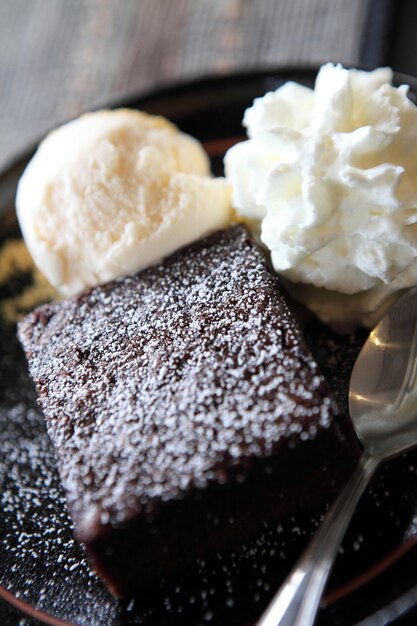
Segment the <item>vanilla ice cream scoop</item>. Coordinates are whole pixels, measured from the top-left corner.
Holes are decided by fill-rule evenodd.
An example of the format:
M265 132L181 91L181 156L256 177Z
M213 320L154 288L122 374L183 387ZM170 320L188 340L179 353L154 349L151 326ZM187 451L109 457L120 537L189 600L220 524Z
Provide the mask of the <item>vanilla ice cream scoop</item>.
M392 87L392 70L383 68L370 72L343 69L340 65L327 64L320 69L314 90L291 82L255 101L243 118L250 139L229 150L225 158L226 175L233 187L235 208L244 216L256 220L260 227L262 240L271 252L271 260L276 271L286 278L293 294L305 303L325 321L336 326L373 325L396 292L417 283L417 107L407 98L408 86Z
M132 110L120 109L86 114L54 131L47 136L26 169L19 183L16 201L17 214L25 241L36 264L52 285L65 295L75 294L85 288L125 275L129 275L157 262L177 249L213 231L227 226L231 218L231 190L224 179L211 178L208 158L199 142L180 131L165 119Z

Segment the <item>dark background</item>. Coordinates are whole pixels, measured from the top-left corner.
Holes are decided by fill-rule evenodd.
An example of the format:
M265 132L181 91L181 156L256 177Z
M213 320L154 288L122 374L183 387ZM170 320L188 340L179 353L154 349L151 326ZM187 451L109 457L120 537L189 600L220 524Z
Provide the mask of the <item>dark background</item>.
M393 23L401 23L410 45L416 47L410 19L393 13L416 12L412 1L390 0L0 0L0 170L19 152L49 129L89 108L107 104L155 87L209 75L291 65L317 65L330 60L354 65L360 62L375 66L384 62ZM414 67L402 35L393 60L396 69L412 71Z

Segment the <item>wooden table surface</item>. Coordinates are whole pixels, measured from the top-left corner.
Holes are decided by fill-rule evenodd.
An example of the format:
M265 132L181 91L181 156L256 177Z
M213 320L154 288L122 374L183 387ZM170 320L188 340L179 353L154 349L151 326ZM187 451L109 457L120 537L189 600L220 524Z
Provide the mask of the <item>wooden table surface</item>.
M29 145L51 128L83 111L164 85L208 75L220 75L259 68L293 65L316 65L328 60L351 64L377 65L385 61L388 38L392 30L394 0L0 0L0 171ZM35 623L0 602L0 625L5 626L25 626Z

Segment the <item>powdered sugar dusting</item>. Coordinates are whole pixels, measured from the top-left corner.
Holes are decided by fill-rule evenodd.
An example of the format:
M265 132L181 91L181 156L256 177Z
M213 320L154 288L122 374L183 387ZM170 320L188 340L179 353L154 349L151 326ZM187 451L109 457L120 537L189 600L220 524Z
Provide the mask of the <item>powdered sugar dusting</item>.
M271 597L291 562L295 559L315 526L310 509L307 518L291 517L283 525L267 524L256 538L236 547L236 551L230 555L219 553L209 562L199 562L197 570L178 578L173 585L163 588L156 598L141 594L139 598L123 603L111 597L90 570L79 547L72 537L72 527L66 511L65 498L58 479L52 447L44 427L44 420L36 407L32 385L27 377L24 358L17 345L14 327L3 328L0 323L1 352L0 369L2 396L0 402L0 435L2 455L0 466L0 524L1 534L0 583L19 598L50 614L84 626L108 626L122 623L158 625L240 623L255 621ZM415 507L416 480L415 463L399 459L406 469L399 468L389 482L391 501L381 496L386 488L384 482L364 499L362 511L355 520L351 543L366 530L366 538L358 552L347 549L338 560L340 580L344 581L348 572L357 572L364 559L371 566L374 553L369 553L369 545L377 542L378 555L386 555L387 545L395 545L397 529L395 515L407 501ZM341 347L341 358L334 362L325 345L318 356L323 367L327 363L335 379L351 366L346 365L345 346ZM313 328L308 340L309 344L315 345L321 335L328 336L328 329ZM391 475L393 463L387 469L385 480ZM388 526L375 535L375 528L384 525ZM230 518L229 522L235 529L237 521ZM15 279L13 289L21 288Z
M243 228L235 227L179 252L162 264L133 277L94 289L91 293L64 302L43 306L20 325L20 336L29 357L30 366L58 455L61 475L76 523L87 526L100 518L102 523L118 524L136 511L151 515L156 503L180 497L194 488L203 489L211 482L243 478L252 457L268 457L287 441L293 445L314 437L318 430L329 427L337 411L314 361L308 354L286 305L278 294L276 282L265 269L263 258Z
M0 584L18 599L43 611L59 616L63 605L71 613L76 623L92 626L108 616L110 621L117 616L119 609L107 591L90 569L82 550L73 537L73 527L67 511L64 494L59 482L53 450L45 428L44 419L36 405L33 387L27 376L24 356L18 348L13 328L4 328L0 322L0 335L2 350L0 357L0 386L3 393L0 404L0 447L2 456L0 466L0 530L1 536L0 565ZM34 622L22 619L22 624Z

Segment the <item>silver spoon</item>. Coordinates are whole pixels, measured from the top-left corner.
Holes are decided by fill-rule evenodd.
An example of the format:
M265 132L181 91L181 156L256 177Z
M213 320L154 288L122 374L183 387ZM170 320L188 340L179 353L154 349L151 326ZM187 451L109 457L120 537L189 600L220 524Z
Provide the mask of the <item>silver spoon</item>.
M357 358L350 380L349 395L349 411L356 431L364 447L364 451L354 472L334 502L326 517L298 562L256 626L311 626L314 622L324 588L342 540L353 513L362 494L378 466L383 462L417 445L417 288L413 288L397 301L373 330Z

